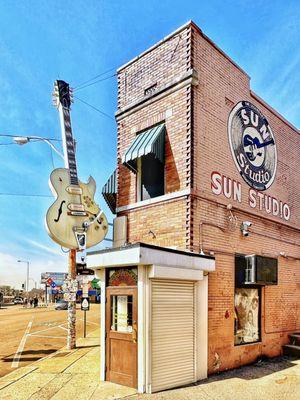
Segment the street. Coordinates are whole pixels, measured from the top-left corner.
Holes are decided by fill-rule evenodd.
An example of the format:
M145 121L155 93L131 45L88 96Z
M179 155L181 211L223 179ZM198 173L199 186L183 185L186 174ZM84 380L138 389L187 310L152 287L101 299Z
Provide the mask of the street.
M0 309L0 377L29 364L56 351L66 345L67 327L67 310L55 310L53 305L46 308L24 308L20 305L14 306L7 306ZM87 312L87 335L99 327L100 309L100 304L91 304L90 311ZM77 337L83 337L83 311L80 310L80 305L77 304L77 310L76 314L77 318L76 324L77 330Z

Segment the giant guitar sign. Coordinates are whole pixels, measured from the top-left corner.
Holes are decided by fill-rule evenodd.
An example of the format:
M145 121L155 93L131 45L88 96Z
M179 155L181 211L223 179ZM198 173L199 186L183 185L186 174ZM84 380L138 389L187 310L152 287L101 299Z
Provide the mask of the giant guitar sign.
M54 94L56 101L56 105L59 111L63 141L64 145L65 167L56 169L51 173L49 185L56 199L49 209L46 216L46 228L51 238L61 246L71 249L83 250L97 244L103 240L108 230L108 223L106 217L94 200L96 185L94 178L90 177L87 183L80 182L77 175L77 170L74 141L71 128L70 111L71 98L69 86L66 82L59 80L55 82L55 89Z

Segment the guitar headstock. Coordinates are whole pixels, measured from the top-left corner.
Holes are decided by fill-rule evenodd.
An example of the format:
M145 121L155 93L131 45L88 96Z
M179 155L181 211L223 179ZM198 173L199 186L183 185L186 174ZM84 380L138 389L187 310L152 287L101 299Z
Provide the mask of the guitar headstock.
M70 109L71 105L72 102L73 104L73 91L69 86L69 84L64 81L60 80L56 80L54 84L54 89L52 97L54 106L58 108L61 104L63 108Z

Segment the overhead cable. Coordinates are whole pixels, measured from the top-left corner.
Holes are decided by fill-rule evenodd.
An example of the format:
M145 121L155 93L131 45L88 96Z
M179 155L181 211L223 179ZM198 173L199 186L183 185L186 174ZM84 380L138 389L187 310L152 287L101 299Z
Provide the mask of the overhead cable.
M105 116L110 119L114 121L116 120L111 116L102 111L96 107L92 105L84 100L81 99L76 96L73 97L75 98L81 102L85 104L94 110L98 112L102 115Z

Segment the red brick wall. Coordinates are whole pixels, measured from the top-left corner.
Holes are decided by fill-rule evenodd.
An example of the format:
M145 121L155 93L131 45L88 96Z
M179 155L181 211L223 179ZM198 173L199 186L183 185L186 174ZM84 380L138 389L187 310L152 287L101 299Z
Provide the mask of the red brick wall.
M288 342L287 333L300 328L300 261L296 259L300 257L300 178L297 157L300 146L300 134L251 94L249 84L249 78L195 29L193 29L193 67L198 72L199 84L193 88L194 159L193 170L194 193L192 203L191 248L195 251L199 251L201 246L205 252L213 251L216 256L216 271L209 274L209 373L252 362L260 355L274 356L280 354L282 344ZM258 107L267 118L276 140L278 157L277 177L266 193L288 203L291 209L291 219L287 222L250 207L246 197L249 187L240 176L234 163L229 146L227 130L228 115L235 104L242 100L248 100ZM262 310L261 343L234 347L234 253L264 255L279 258L279 285L262 289ZM211 191L211 174L214 170L241 183L242 187L243 199L241 204L222 195L216 196ZM251 233L249 237L242 237L240 230L241 223L246 220L252 221ZM226 207L229 203L233 206L232 215ZM278 252L285 252L289 258L280 257ZM202 222L202 236L198 231ZM220 362L215 362L216 352ZM236 218L230 222L230 216Z
M118 109L123 109L135 103L140 100L145 100L145 90L151 86L156 85L156 91L176 79L190 69L190 53L191 49L190 36L190 29L188 28L179 32L151 50L138 57L134 60L118 70Z
M197 252L202 248L206 253L213 252L216 258L216 271L209 274L209 373L251 362L263 354L271 356L280 354L282 344L287 342L287 332L300 329L300 260L300 179L297 158L300 146L300 134L250 92L248 76L214 45L192 24L127 65L119 71L118 140L118 193L117 204L120 215L128 215L128 242L141 241L163 246L175 246ZM247 199L248 186L239 175L230 152L227 131L228 116L233 106L241 100L247 100L256 105L268 120L276 139L278 158L276 179L266 193L288 203L291 209L291 218L288 222L259 210L250 208ZM279 285L272 287L262 288L262 316L261 343L234 347L234 258L236 253L265 255L279 258ZM138 132L162 121L166 123L167 138L166 145L166 194L187 189L191 190L191 195L144 206L132 206L136 201L136 176L121 164L121 157L130 145ZM211 192L211 173L215 170L241 183L243 195L242 204ZM174 86L175 81L194 70L197 74L199 83ZM249 219L252 223L250 236L246 238L241 236L240 223ZM155 83L157 96L145 95L144 90ZM173 91L164 91L164 96L157 93L173 83ZM226 208L230 202L233 207L231 212ZM284 252L288 257L280 257L278 252ZM216 363L216 352L219 359Z
M118 74L119 89L118 130L118 184L117 207L123 208L137 201L137 192L136 175L121 164L121 158L133 141L137 133L164 121L166 128L165 159L165 194L180 191L188 188L190 184L191 167L190 158L186 156L190 148L191 132L191 90L190 86L183 86L172 93L172 86L179 77L190 73L190 28L188 27L139 58L133 63L120 70ZM155 205L140 209L134 209L129 212L121 211L128 215L128 242L142 241L164 246L173 246L184 249L189 245L189 212L190 202L185 199L176 202L172 201L165 206ZM143 91L154 82L156 83L156 92L163 91L159 98L149 104L143 102L150 98ZM149 230L155 231L156 239L152 240ZM138 104L132 110L132 103L142 102Z

